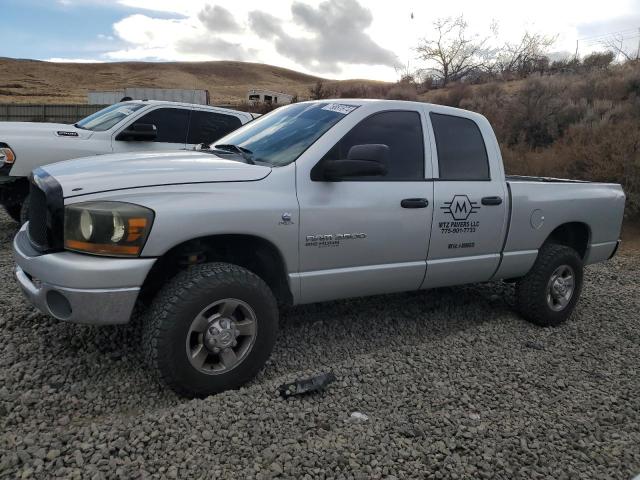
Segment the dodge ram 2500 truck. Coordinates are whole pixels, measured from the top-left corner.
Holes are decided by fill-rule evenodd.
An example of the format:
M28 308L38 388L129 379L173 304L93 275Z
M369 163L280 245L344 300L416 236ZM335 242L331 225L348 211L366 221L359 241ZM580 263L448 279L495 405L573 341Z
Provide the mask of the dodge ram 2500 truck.
M25 220L27 204L25 200L29 190L28 176L33 169L43 165L74 158L107 153L191 149L200 144L212 142L252 120L254 116L250 113L208 106L164 101L129 101L110 106L72 125L28 122L0 122L0 203L15 221Z
M168 386L185 396L203 396L245 384L263 366L275 344L279 306L502 279L516 282L516 304L523 317L542 326L556 326L572 314L582 288L584 265L611 259L618 247L625 197L619 185L530 177L505 177L499 146L488 121L478 113L409 101L342 100L299 103L277 109L222 138L202 152L120 154L65 162L36 169L32 175L30 219L14 239L17 279L28 299L41 311L63 321L101 325L128 323L134 310L143 323L143 348L150 364Z

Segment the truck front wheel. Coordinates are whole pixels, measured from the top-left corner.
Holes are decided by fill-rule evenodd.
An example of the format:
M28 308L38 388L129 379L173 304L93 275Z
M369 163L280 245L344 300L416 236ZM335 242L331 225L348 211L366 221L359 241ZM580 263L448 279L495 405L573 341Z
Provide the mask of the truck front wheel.
M203 397L226 390L240 387L256 375L268 358L275 342L278 324L278 313L276 301L271 291L262 279L244 268L224 263L209 263L195 266L178 274L160 290L146 316L143 327L143 349L148 362L157 372L160 379L177 393L189 397Z
M5 205L4 208L7 214L15 221L21 223L21 212L22 206L19 204L15 204L13 205Z
M535 324L542 326L558 326L571 315L580 296L583 280L583 264L581 258L575 250L566 246L554 244L544 244L540 250L535 263L531 270L516 283L516 306L521 316Z

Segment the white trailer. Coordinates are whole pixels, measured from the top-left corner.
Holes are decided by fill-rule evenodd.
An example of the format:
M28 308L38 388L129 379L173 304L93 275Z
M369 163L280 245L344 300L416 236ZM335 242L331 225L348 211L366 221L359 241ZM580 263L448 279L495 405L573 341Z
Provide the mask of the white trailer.
M248 103L252 105L260 103L283 105L292 103L294 96L289 94L275 91L259 89L252 89L248 91L247 98Z

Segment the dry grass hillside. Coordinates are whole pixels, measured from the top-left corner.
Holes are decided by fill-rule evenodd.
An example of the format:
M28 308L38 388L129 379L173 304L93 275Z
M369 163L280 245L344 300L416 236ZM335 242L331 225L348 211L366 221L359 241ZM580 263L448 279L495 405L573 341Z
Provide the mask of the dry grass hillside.
M627 219L640 217L640 62L628 62L622 65L610 64L599 66L574 61L571 70L532 75L525 79L507 81L496 79L477 85L464 83L452 84L442 89L430 90L428 85L405 81L396 84L361 80L329 81L290 70L262 64L223 61L195 63L152 63L138 62L95 64L68 64L0 58L0 103L85 103L87 90L110 90L130 86L209 89L213 103L236 103L243 100L249 88L258 87L296 94L301 98L386 98L424 101L469 109L482 113L491 121L501 146L508 173L562 177L621 183L627 194Z
M263 64L228 61L151 63L147 62L100 63L93 64L71 63L55 63L31 60L0 58L0 103L85 103L88 90L109 91L126 87L189 88L209 90L213 103L235 103L244 99L249 88L266 88L307 97L311 85L319 78L291 70Z

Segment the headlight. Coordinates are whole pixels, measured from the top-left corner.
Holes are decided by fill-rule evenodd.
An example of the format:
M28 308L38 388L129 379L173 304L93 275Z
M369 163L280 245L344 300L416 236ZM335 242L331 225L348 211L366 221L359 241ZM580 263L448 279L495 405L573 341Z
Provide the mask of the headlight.
M139 256L148 236L153 222L154 214L152 210L138 205L123 202L105 201L96 201L70 205L65 208L64 235L64 243L66 249L80 252L111 256Z
M15 155L12 149L8 147L0 147L0 162L4 162L6 164L13 164L15 161Z

